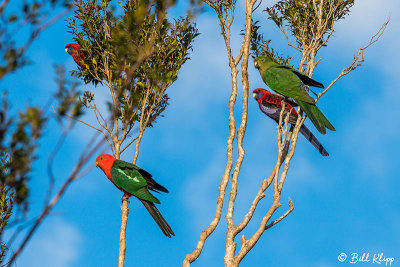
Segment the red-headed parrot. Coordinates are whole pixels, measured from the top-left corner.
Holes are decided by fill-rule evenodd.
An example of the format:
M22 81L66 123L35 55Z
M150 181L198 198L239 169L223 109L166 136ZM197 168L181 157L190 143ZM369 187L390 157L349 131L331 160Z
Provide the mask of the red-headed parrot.
M174 236L175 235L171 228L153 203L160 204L160 201L151 194L149 190L156 192L163 192L168 193L168 190L153 180L151 174L135 165L121 160L116 160L112 155L104 154L97 157L96 162L96 167L100 167L110 181L119 189L124 193L126 197L134 196L139 199L146 208L164 234L168 237Z
M74 43L70 43L65 46L65 51L71 55L76 63L80 66L82 70L86 70L86 66L84 65L84 61L85 57L81 51L80 52L80 48L79 44Z
M279 64L273 61L272 57L261 56L254 58L254 65L259 71L263 80L268 86L270 88L276 92L286 97L293 98L307 115L320 133L325 134L327 128L333 131L336 131L333 126L318 108L315 104L315 100L311 97L308 94L306 86L312 86L321 88L325 88L322 84L308 77L307 76L291 67Z
M281 102L284 98L275 94L273 94L266 90L261 88L258 88L253 91L253 96L257 101L262 112L274 120L279 124L279 120L281 109L282 109ZM307 127L303 124L300 129L300 131L307 140L319 151L322 156L329 156L328 152L325 149ZM293 125L297 122L298 114L293 107L294 103L290 104L290 102L286 104L284 112L284 119L288 112L290 112L289 122Z

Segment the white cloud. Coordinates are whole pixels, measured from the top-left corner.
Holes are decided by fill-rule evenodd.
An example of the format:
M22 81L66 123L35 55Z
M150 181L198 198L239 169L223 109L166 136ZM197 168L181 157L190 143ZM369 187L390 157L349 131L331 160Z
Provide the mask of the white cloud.
M17 261L18 266L43 267L62 267L77 266L76 264L80 254L82 239L81 235L75 226L59 218L55 219L52 218L44 222L44 223L34 236Z
M377 30L384 21L392 14L392 23L398 24L398 20L396 20L396 14L400 9L400 2L396 0L379 1L371 0L364 0L362 1L356 1L353 7L351 8L350 13L345 19L340 21L338 26L337 31L342 31L346 33L353 38L345 39L348 41L353 41L359 37L361 37L366 34L367 36L373 31Z
M366 45L370 39L378 30L387 19L391 15L391 20L384 34L381 38L380 43L384 42L386 47L397 48L397 43L393 40L397 40L400 26L400 21L398 18L400 14L400 2L396 0L379 1L371 0L365 0L361 1L356 1L354 6L352 7L348 16L338 22L335 31L332 41L335 40L342 45L356 47Z

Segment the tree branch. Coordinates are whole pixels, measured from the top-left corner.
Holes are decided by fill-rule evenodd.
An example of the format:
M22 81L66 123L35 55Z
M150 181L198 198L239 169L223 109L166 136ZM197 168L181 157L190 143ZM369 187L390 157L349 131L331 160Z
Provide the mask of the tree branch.
M225 169L221 182L218 189L219 193L217 201L216 210L213 220L210 224L200 235L200 237L195 249L192 253L186 255L183 262L183 266L187 267L199 257L204 246L206 240L213 232L219 223L221 216L225 193L233 163L233 144L235 137L236 125L234 115L234 107L237 95L237 89L236 76L238 71L234 62L230 45L230 30L225 28L224 18L220 9L211 2L206 0L205 2L216 11L218 17L220 22L220 26L225 42L228 54L229 64L231 68L232 84L232 89L228 104L229 114L229 135L227 141L227 157Z
M273 221L265 227L265 231L266 230L270 228L281 221L289 215L294 209L293 203L291 199L290 198L289 196L289 208L281 217L274 221Z
M391 17L389 17L387 21L384 23L382 25L378 32L371 37L369 43L365 46L358 49L356 53L353 57L353 59L349 66L342 69L341 73L325 88L323 92L319 93L316 102L326 93L327 93L330 88L342 77L348 74L352 71L356 69L357 67L361 66L364 61L364 50L365 50L370 46L379 40L379 39L383 34L387 26L390 21Z
M69 118L82 123L87 126L89 126L89 127L98 131L103 134L105 138L108 142L110 145L112 150L112 146L111 142L108 137L104 131L89 124L79 119L75 118L72 116L68 114L65 114L65 116L67 116Z
M242 44L243 52L243 60L241 64L243 97L242 106L242 114L241 123L237 133L237 143L238 155L232 176L231 189L228 204L228 210L226 215L227 223L226 248L224 260L226 267L233 263L236 247L235 237L237 234L237 227L234 225L233 218L234 207L237 194L237 184L242 163L244 159L245 151L243 147L243 141L245 134L247 124L248 110L249 84L247 67L248 69L249 49L251 34L251 23L252 13L255 1L250 1L246 1L245 22L245 32ZM234 80L235 76L231 78Z
M37 218L35 222L26 235L20 245L18 249L15 251L6 266L12 266L13 263L20 254L37 229L46 217L64 194L66 190L73 181L75 181L80 172L82 168L104 143L104 139L100 140L91 150L84 150L80 157L79 156L78 162L71 174L61 187L57 194L53 197L51 201L48 205L44 207L41 213Z
M122 202L121 210L122 212L121 224L120 237L118 264L118 267L124 267L125 258L126 244L126 229L129 212L129 206L128 208L129 201L129 197L124 195L121 200Z

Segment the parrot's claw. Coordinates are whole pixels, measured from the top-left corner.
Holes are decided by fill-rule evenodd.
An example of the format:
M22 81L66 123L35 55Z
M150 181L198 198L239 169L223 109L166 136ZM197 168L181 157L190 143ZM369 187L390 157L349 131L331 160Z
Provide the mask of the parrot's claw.
M122 202L127 201L129 202L129 198L130 196L126 194L125 193L121 199Z

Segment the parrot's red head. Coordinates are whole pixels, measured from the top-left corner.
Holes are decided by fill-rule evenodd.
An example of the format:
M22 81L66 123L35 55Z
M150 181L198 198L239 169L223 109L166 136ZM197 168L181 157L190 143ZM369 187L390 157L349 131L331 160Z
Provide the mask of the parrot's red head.
M258 88L253 90L253 98L258 101L262 96L271 94L270 92L265 89L262 88Z
M101 169L106 175L110 180L111 178L111 169L116 159L111 155L107 154L101 154L103 155L99 155L96 159L96 167L100 167Z
M72 55L72 53L76 50L80 50L80 48L79 44L74 43L70 43L65 46L65 51L71 55Z
M86 69L86 67L83 63L83 62L85 58L83 54L80 50L80 48L79 44L74 43L70 43L65 46L65 51L71 55L76 63L84 70Z

